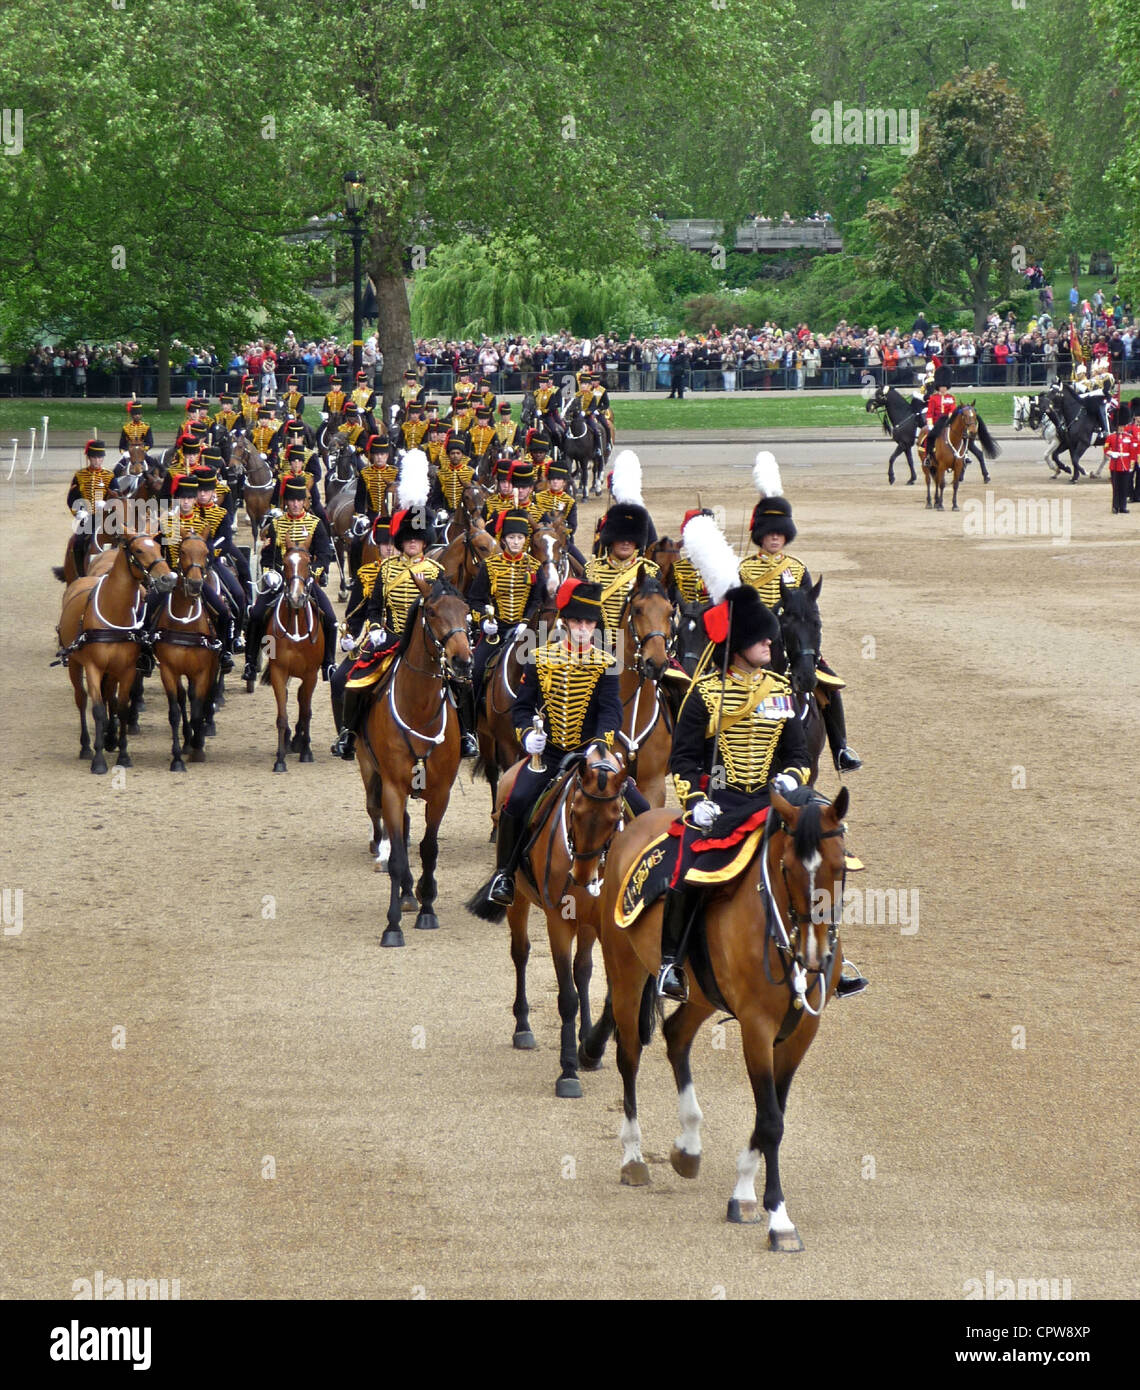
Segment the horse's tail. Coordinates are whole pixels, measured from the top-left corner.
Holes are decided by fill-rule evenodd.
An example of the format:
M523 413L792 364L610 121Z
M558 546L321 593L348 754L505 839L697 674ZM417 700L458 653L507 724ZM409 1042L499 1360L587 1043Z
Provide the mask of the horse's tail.
M65 568L62 566L54 566L51 571L54 577L60 582L66 584L67 582Z
M639 1008L638 1027L640 1042L643 1047L648 1046L652 1039L658 1014L663 1015L663 1004L658 996L655 977L651 974L646 979L642 994Z
M977 437L987 458L992 460L997 457L1000 452L1000 448L990 433L980 415L977 418Z
M889 418L888 414L884 411L879 418L884 435L888 437L892 436L894 427ZM868 409L874 403L868 403Z
M474 916L486 922L498 923L503 921L506 914L506 908L491 899L489 891L493 879L487 879L465 904L466 910Z
M472 780L473 782L481 778L489 783L492 781L490 766L486 758L480 753L476 758L472 770Z

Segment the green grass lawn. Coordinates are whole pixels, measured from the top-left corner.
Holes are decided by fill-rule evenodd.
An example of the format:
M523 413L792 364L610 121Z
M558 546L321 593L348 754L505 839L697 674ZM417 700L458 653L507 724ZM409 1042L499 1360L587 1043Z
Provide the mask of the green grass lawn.
M683 400L626 400L616 395L613 400L617 431L698 431L838 427L875 429L878 417L867 412L857 390L848 396L811 396L731 399L722 396L702 400L700 392ZM99 431L100 437L115 444L126 413L117 403L76 400L0 400L0 449L6 448L11 437L18 437L25 444L30 427L39 427L45 414L49 415L51 434ZM987 423L1008 425L1012 416L1012 393L997 392L978 394ZM164 412L148 409L144 413L161 446L170 442L185 415L181 409ZM319 425L319 409L311 407L305 416L310 423Z

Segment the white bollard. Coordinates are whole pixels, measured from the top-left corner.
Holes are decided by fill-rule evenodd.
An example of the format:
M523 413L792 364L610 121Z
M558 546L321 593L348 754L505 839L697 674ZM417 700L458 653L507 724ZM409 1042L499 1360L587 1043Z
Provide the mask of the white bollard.
M47 445L49 416L42 417L43 438L41 446L40 456L41 462L44 459Z
M25 469L25 476L31 473L31 487L34 491L35 477L34 471L35 457L36 431L35 427L30 427L30 433L31 437L30 442L30 450L28 463Z
M19 439L14 437L11 441L13 448L12 460L6 482L12 482L18 454Z

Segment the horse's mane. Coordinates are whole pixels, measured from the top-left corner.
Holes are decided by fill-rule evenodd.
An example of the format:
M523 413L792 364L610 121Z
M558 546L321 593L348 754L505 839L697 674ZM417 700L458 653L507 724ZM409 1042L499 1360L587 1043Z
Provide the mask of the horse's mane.
M435 580L430 595L432 599L448 596L454 596L466 603L466 598L459 589L454 586L442 573Z
M819 619L820 615L817 601L812 598L809 588L798 586L792 589L784 589L782 593L782 613L793 619Z
M817 854L820 849L822 828L821 821L821 803L813 800L801 808L795 829L793 842L794 852L797 858L802 862Z
M631 592L631 596L638 596L651 595L663 597L670 601L668 592L660 580L655 577L643 572L642 578Z

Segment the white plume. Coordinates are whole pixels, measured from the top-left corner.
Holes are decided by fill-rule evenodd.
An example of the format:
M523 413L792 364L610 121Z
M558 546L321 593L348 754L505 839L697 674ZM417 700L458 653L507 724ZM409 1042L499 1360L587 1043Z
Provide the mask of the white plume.
M413 449L405 453L401 461L398 482L398 501L400 508L426 507L429 496L429 461L426 454L420 449Z
M773 454L767 450L756 453L753 470L753 482L761 498L783 495L782 485L778 463Z
M685 526L683 536L684 547L690 559L700 573L714 603L721 602L728 590L739 585L739 559L712 516L697 515Z
M615 502L641 506L645 505L642 495L642 468L638 456L631 450L626 449L619 452L613 460L612 494Z

